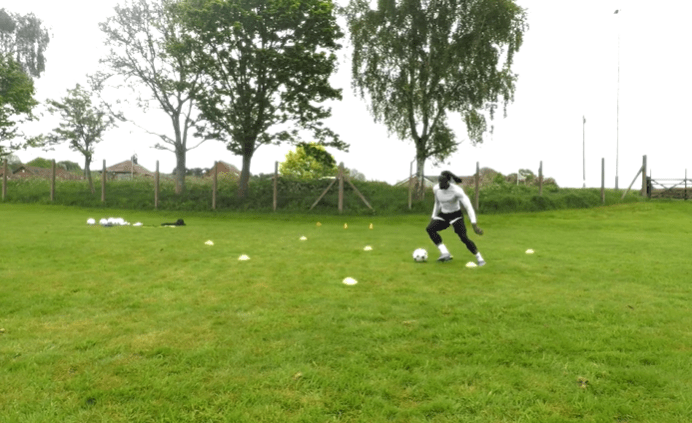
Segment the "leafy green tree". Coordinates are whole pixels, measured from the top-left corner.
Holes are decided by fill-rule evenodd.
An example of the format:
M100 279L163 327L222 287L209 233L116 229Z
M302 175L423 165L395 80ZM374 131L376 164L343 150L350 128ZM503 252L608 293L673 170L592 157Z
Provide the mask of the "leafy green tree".
M52 166L52 160L40 157L38 157L26 163L27 166L42 168L50 169Z
M93 76L92 81L98 88L108 80L115 80L115 75L120 77L117 88L126 85L135 95L139 108L146 109L153 105L164 112L170 118L171 126L168 133L155 133L145 129L148 132L159 137L161 142L156 144L155 148L173 152L176 157L177 194L185 191L186 161L186 153L200 145L204 140L192 146L188 145L188 136L199 120L195 107L194 95L201 87L201 73L192 66L194 57L183 49L166 50L167 45L180 45L181 27L174 18L168 0L134 0L115 7L115 14L99 25L106 38L106 44L111 50L100 62L108 69Z
M532 183L537 179L536 176L532 170L528 169L521 169L518 171L518 175L520 175L520 180L523 179L527 184L531 184Z
M63 169L67 170L69 172L81 172L82 170L78 163L70 161L61 161L56 163L56 166Z
M176 9L188 33L185 45L173 45L172 50L181 49L190 53L209 81L196 96L205 121L199 131L206 137L224 141L231 152L243 157L238 196L244 198L247 192L252 157L261 145L299 141L299 130L310 132L312 137L321 144L342 149L347 147L334 132L323 126L323 120L331 115L331 109L320 104L328 100L341 99L341 90L332 87L328 79L335 69L337 61L335 53L341 46L336 42L343 36L336 21L334 6L331 0L181 0Z
M4 9L0 9L0 56L11 57L27 75L38 78L45 70L46 59L44 54L50 40L49 32L43 27L42 21L32 14L22 15L8 12Z
M469 137L473 143L480 143L487 129L487 118L492 119L499 103L506 104L513 99L516 77L511 68L515 54L521 46L526 26L526 12L512 0L381 0L373 10L369 0L351 0L345 12L353 46L352 69L353 87L362 98L369 100L370 109L375 121L384 123L390 132L403 139L412 139L416 149L417 177L422 181L425 162L429 157L442 162L455 151L459 143L448 123L449 113L457 113L465 123Z
M90 170L90 165L96 144L101 141L104 134L108 129L116 125L116 118L109 112L109 108L104 104L94 105L91 98L92 94L77 84L74 89L68 89L68 95L59 101L53 100L47 100L49 113L59 114L63 122L46 137L48 145L68 142L71 150L80 152L84 157L84 174L88 180L91 192L95 192Z
M33 80L23 71L18 63L9 57L0 54L0 158L9 154L21 146L12 142L18 134L18 129L17 124L23 120L32 118L32 110L38 103L33 97L35 92L34 87Z
M8 154L6 155L1 157L2 161L1 160L0 165L2 165L6 159L8 166L8 168L13 171L22 164L21 160L16 155L12 154Z
M367 180L366 179L365 175L357 170L358 169L352 168L354 169L347 169L347 171L351 180L363 181Z
M294 177L301 179L318 179L327 176L333 176L337 174L338 170L335 160L331 154L327 152L323 146L313 143L308 144L301 144L297 146L295 151L289 151L285 157L285 161L279 164L279 170L281 175Z
M34 98L34 87L32 77L38 77L45 71L45 51L50 40L49 34L43 26L42 21L32 14L24 15L8 12L4 8L0 10L0 158L19 148L31 144L31 140L24 143L12 143L19 134L17 124L33 118L31 113L34 107L38 104Z

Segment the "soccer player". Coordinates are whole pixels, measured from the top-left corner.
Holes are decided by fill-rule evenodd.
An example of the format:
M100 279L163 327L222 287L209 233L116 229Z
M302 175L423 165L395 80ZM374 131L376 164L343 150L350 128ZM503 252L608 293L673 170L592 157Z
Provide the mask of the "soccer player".
M466 211L475 233L483 236L483 230L478 226L474 210L470 200L461 187L450 183L450 180L460 184L461 178L448 171L443 171L439 178L439 183L433 187L435 202L431 220L426 229L433 243L438 247L440 254L438 261L445 262L453 259L438 232L452 226L455 232L471 253L475 255L479 266L485 265L486 263L477 248L474 242L468 238L467 232L461 208L462 204Z

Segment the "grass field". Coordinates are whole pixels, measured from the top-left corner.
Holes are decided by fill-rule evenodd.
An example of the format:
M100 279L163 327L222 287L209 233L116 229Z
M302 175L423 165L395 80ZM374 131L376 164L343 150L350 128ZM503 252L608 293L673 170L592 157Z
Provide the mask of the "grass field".
M441 234L456 259L446 264L436 263L437 252L424 231L429 216L365 217L190 213L102 210L0 203L0 422L681 422L692 421L692 316L689 239L692 227L690 204L644 202L603 208L524 214L478 216L486 236L473 236L489 265L477 269L463 266L473 258L449 229ZM89 227L85 220L111 216L144 222L144 227ZM419 246L429 250L431 262L414 264L410 253ZM159 224L184 218L188 226L168 229ZM356 278L358 285L342 285L344 277ZM250 261L236 260L245 253Z

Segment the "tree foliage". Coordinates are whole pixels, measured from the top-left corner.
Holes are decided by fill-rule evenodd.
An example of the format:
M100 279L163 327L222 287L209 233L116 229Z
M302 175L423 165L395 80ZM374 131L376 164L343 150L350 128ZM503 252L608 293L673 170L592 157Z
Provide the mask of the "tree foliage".
M50 40L49 34L43 26L42 21L32 14L24 15L8 12L3 7L0 11L0 143L6 143L4 147L0 144L0 157L4 156L17 149L30 143L14 143L14 139L19 135L17 124L23 120L29 120L33 118L31 112L38 103L34 99L34 87L32 77L39 77L45 70L45 51Z
M102 104L94 105L91 98L93 94L77 84L74 89L68 89L67 96L59 100L47 100L49 113L60 115L62 122L46 137L48 145L67 142L71 150L80 152L84 157L84 173L88 180L91 191L94 192L94 188L90 170L90 165L94 152L95 145L102 140L104 133L116 124L116 118L109 112L109 108Z
M49 169L52 167L52 161L53 160L40 157L37 157L26 163L27 166L42 168Z
M505 106L513 99L516 77L511 68L515 54L521 46L523 34L526 28L525 11L512 0L381 0L373 10L369 0L351 0L345 13L354 49L352 63L353 89L369 102L369 108L376 122L383 122L390 132L403 139L411 139L416 146L417 174L422 180L425 161L428 157L442 162L455 151L459 143L449 124L450 113L456 114L465 122L468 136L473 143L481 143L499 103Z
M285 161L279 164L279 170L281 175L293 177L300 179L318 179L323 177L336 175L338 171L335 160L331 154L321 145L314 143L303 143L298 145L294 151L289 151L285 157Z
M45 52L50 40L49 32L43 26L42 21L32 14L24 15L8 12L4 9L0 9L0 55L12 58L26 74L32 77L39 77L45 70Z
M56 163L57 168L58 167L66 170L69 172L77 172L82 171L82 169L79 165L78 163L70 161L60 161Z
M186 44L172 47L189 51L202 71L209 79L209 83L196 97L206 122L200 130L205 137L223 140L230 151L243 157L243 161L238 196L245 197L249 180L251 159L260 146L285 142L297 142L300 130L308 131L319 143L342 149L348 147L331 130L323 126L322 120L331 115L331 109L322 105L324 101L341 98L341 90L330 86L329 78L335 69L337 61L334 53L341 47L337 42L342 36L331 0L182 0L177 10L188 33Z
M18 134L18 130L17 123L24 119L32 119L32 109L39 103L33 97L35 92L34 87L33 80L23 71L18 63L9 57L0 54L0 143L9 142L6 147L0 146L0 158L21 147L17 144L13 144L12 141Z
M200 118L195 108L194 94L201 88L201 73L193 68L193 56L183 49L166 50L168 45L180 45L181 27L174 18L168 0L134 0L115 7L115 14L99 25L106 38L106 44L109 48L109 53L100 61L108 69L92 77L92 81L99 87L107 80L114 80L116 75L120 77L136 96L138 105L145 110L152 104L164 112L170 119L171 125L169 133L155 133L147 131L158 136L161 141L154 148L175 152L178 172L176 188L178 193L185 192L186 153L200 145L201 141L188 147L188 137ZM147 95L141 96L144 91Z
M19 166L22 164L21 160L16 155L12 154L8 154L4 156L0 156L2 160L2 163L0 163L1 166L4 161L7 161L7 164L9 168L13 171Z

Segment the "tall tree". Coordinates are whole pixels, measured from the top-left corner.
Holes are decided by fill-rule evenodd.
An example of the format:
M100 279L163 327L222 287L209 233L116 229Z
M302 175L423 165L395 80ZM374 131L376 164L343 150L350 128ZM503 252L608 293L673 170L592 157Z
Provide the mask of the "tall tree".
M4 9L0 9L0 55L2 55L10 57L21 66L22 70L32 77L39 77L45 70L46 59L44 54L50 40L48 32L43 26L42 21L32 14L22 15L8 12Z
M80 152L84 157L84 174L88 180L91 192L95 192L90 170L90 165L96 144L101 141L105 131L116 125L116 118L110 112L108 107L102 104L94 105L91 98L92 94L77 84L74 89L68 89L68 95L59 101L55 100L47 100L49 113L60 115L62 122L46 138L48 144L55 144L68 142L71 150Z
M316 179L327 176L333 176L337 174L338 170L335 159L323 146L313 143L298 144L295 151L290 151L286 154L285 161L279 164L279 170L282 175L290 176L302 179Z
M345 12L353 47L352 70L353 88L363 98L369 101L370 110L376 122L383 122L390 132L402 139L412 139L416 149L417 177L422 183L424 164L429 157L442 162L455 151L459 143L449 125L449 113L456 113L465 122L468 136L473 143L481 143L499 103L505 106L512 101L517 77L511 70L514 56L520 47L526 27L526 12L512 0L381 0L373 10L369 0L351 0Z
M238 195L244 198L247 191L252 157L260 146L285 142L298 143L299 130L311 131L313 139L321 144L343 149L348 148L333 131L323 126L322 120L331 115L331 109L320 104L328 100L341 99L341 90L332 87L328 80L337 63L335 53L341 46L336 42L343 36L336 22L334 6L331 0L182 0L177 9L188 35L184 48L189 49L200 69L208 76L210 81L197 96L198 104L206 122L200 130L206 137L226 141L227 149L243 158Z
M9 154L21 146L11 142L18 135L18 129L17 124L22 120L32 118L32 110L38 103L33 97L35 92L33 81L21 68L19 64L11 58L0 54L0 158ZM10 142L3 147L2 143Z
M56 163L57 168L58 167L64 169L70 172L82 172L82 170L78 163L70 161L60 161Z
M0 9L0 157L32 142L13 143L14 139L20 136L17 124L24 120L30 120L34 117L31 112L38 103L33 98L35 93L32 77L39 77L45 70L45 58L44 54L49 42L50 38L40 19L36 18L33 14L21 15Z
M6 155L1 157L3 161L6 160L9 168L13 171L19 166L22 164L21 160L16 155L12 154L8 154Z
M176 159L176 193L185 192L186 158L187 152L199 146L204 140L188 147L188 136L199 120L195 108L194 96L201 86L201 74L192 67L193 56L183 49L166 51L166 45L179 44L181 29L173 18L168 0L133 0L115 8L115 14L99 25L106 38L106 44L110 49L108 55L100 61L108 69L93 76L92 81L97 87L116 75L120 76L136 95L139 107L146 109L152 103L169 117L171 125L169 133L160 133L148 132L158 136L162 142L156 144L155 148L174 152ZM143 86L147 96L141 96Z

